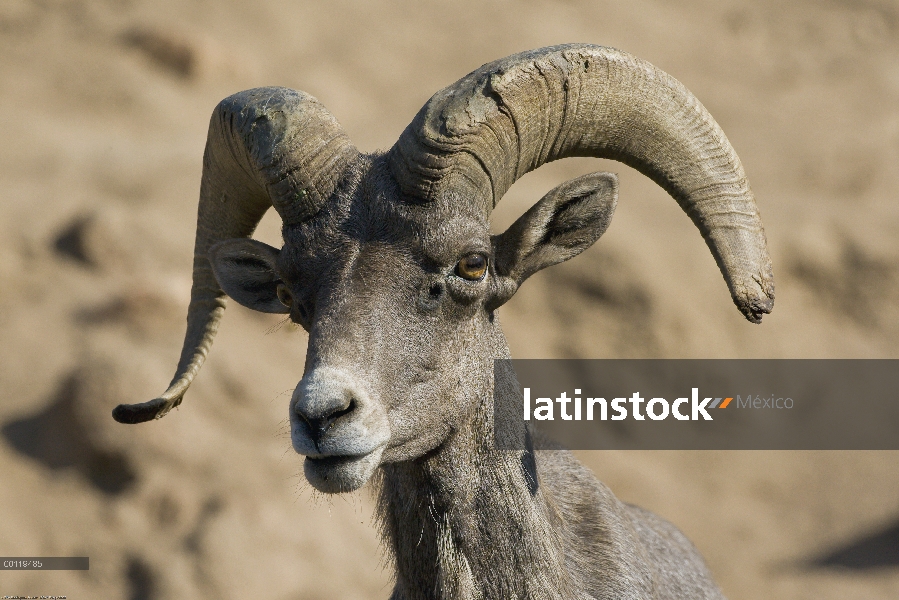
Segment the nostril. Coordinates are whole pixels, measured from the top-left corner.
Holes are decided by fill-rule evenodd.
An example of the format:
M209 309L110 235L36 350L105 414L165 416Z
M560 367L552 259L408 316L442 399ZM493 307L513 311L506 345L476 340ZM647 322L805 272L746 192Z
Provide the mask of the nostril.
M328 426L335 421L341 417L351 412L355 409L356 403L355 399L351 399L347 407L341 410L336 411L330 415L329 420Z
M346 407L338 409L331 413L321 417L315 418L309 416L299 411L296 412L308 427L310 436L317 445L319 439L338 419L354 410L356 406L356 400L352 398Z

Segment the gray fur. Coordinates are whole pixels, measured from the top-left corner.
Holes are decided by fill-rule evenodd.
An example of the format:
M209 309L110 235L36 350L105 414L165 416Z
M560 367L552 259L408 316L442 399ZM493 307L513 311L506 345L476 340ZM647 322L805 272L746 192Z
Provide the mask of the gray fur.
M353 491L373 479L377 484L382 535L397 568L393 599L677 599L722 597L696 550L676 528L648 512L622 504L566 451L501 451L494 443L493 391L512 393L518 384L512 371L494 372L494 359L510 357L496 311L532 273L581 253L606 231L617 201L617 177L606 173L590 174L557 186L500 236L489 234L489 212L516 178L550 160L577 155L613 157L639 169L668 190L697 225L713 253L740 311L754 323L773 308L773 277L757 208L738 157L711 116L681 84L652 66L617 50L585 45L568 45L526 52L486 65L432 97L388 153L359 154L321 104L303 93L281 88L252 89L224 100L213 113L204 161L191 306L182 358L171 386L161 397L141 405L119 405L113 415L119 421L133 423L161 417L178 403L204 360L228 295L256 311L285 312L310 333L304 374L289 403L292 446L305 457L305 477L321 492ZM280 250L248 239L269 205L282 215L284 246Z

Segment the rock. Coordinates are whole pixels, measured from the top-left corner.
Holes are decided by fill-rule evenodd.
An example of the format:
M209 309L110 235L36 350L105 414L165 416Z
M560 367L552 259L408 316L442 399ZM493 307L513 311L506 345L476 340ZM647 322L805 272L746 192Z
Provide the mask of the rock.
M126 448L106 433L110 428L107 406L114 404L117 398L122 398L122 379L110 363L88 361L65 377L44 409L34 414L9 421L2 428L2 435L14 449L54 471L70 469L77 472L99 491L108 495L118 495L132 488L138 480L137 468L126 452Z
M79 214L62 227L53 240L53 249L58 255L91 269L108 270L119 268L126 269L133 266L136 253L132 246L135 235L133 220L111 208L105 208L97 211Z

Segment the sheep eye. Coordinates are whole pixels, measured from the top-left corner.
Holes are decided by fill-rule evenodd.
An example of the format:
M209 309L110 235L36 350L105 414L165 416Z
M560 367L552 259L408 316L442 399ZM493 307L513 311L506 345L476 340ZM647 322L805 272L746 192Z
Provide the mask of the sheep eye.
M282 283L279 283L276 289L276 294L278 299L282 304L288 308L291 308L293 304L293 299L291 294L286 285Z
M456 273L463 278L470 280L479 280L483 278L487 270L487 258L481 254L470 254L459 261L456 266Z

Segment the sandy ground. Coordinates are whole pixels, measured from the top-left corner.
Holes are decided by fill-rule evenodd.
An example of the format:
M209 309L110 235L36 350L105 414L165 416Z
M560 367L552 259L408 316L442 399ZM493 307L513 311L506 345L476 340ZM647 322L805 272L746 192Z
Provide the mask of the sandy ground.
M182 338L202 153L209 113L221 97L257 85L284 85L313 93L334 113L361 150L388 148L430 94L487 61L529 48L577 40L617 47L649 60L683 81L715 115L743 159L762 211L778 281L776 311L759 327L747 324L734 309L708 250L673 201L646 179L623 165L587 160L561 161L525 177L510 190L494 217L499 231L555 184L583 172L607 168L621 174L621 201L607 236L582 257L533 277L501 313L513 352L517 357L899 357L899 3L878 0L777 2L721 0L365 2L70 0L3 0L0 4L0 467L0 555L11 556L90 555L89 572L0 572L0 594L155 600L165 598L386 599L391 588L371 522L372 502L367 492L328 498L311 493L285 432L286 405L302 369L306 335L273 319L231 306L212 353L182 408L157 423L121 427L108 416L115 403L147 400L160 392L171 376ZM899 599L899 454L868 452L595 452L580 456L622 498L650 508L679 525L699 546L729 599ZM278 221L269 214L256 237L278 244Z

